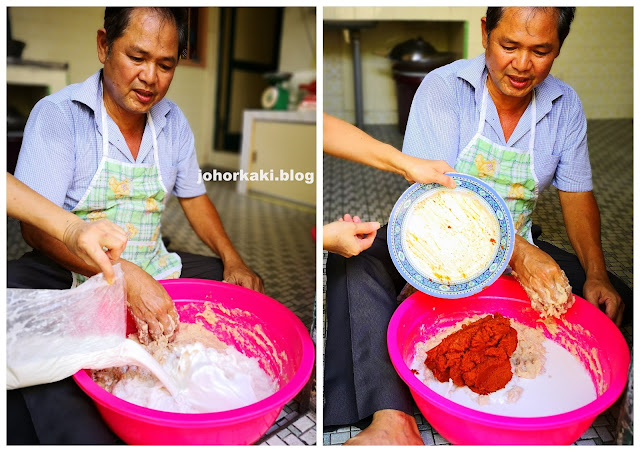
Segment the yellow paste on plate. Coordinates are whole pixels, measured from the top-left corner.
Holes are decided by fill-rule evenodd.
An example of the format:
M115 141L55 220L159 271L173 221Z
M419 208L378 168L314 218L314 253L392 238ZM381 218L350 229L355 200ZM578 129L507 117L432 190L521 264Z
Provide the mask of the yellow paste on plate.
M416 203L407 217L404 237L409 259L414 267L427 277L444 284L454 284L474 278L488 267L492 261L499 245L500 234L498 221L486 205L471 193L442 189Z

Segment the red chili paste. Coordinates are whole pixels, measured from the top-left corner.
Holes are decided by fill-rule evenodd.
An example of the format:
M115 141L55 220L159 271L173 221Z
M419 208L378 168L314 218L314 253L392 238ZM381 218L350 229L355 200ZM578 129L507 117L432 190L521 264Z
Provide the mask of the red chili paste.
M510 326L510 320L497 313L464 326L461 330L455 332L446 337L439 345L428 351L425 363L439 381L445 382L450 379L458 386L467 386L474 392L481 394L489 394L505 387L512 377L511 364L509 360L517 345L517 331Z

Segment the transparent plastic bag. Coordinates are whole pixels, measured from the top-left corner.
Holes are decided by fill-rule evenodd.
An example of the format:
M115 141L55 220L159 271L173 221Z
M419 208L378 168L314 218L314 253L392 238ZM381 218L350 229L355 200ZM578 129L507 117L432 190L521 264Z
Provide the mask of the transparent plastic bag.
M57 381L72 375L82 368L101 368L110 366L113 353L104 353L108 350L117 349L126 339L126 321L127 307L124 275L120 265L114 266L115 280L113 284L108 284L102 273L95 275L77 288L60 290L7 289L7 389L12 389Z

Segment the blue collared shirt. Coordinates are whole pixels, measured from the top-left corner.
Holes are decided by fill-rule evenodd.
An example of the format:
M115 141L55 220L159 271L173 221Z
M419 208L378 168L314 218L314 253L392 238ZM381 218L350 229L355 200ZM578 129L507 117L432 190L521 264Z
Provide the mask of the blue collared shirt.
M454 168L458 156L477 132L484 85L487 75L484 53L473 60L460 60L432 71L423 80L414 97L403 142L403 152L416 157L435 160L444 160ZM534 143L534 170L539 182L541 191L551 184L563 191L572 192L592 191L591 169L588 156L586 119L578 96L570 86L548 74L542 83L535 88L537 116ZM500 145L523 149L528 149L531 126L531 107L527 108L509 139L506 143L495 105L489 95L483 135Z
M15 175L21 181L56 204L68 210L73 209L85 193L102 159L102 139L101 108L102 90L100 81L101 70L81 83L70 85L57 92L42 99L37 103L30 114L25 130ZM204 184L198 184L199 168L196 157L193 134L183 113L177 105L165 98L152 107L151 114L157 135L160 172L167 191L175 196L187 198L205 194ZM107 120L109 131L109 156L121 162L155 164L150 125L146 124L138 155L135 162L120 129L108 115Z

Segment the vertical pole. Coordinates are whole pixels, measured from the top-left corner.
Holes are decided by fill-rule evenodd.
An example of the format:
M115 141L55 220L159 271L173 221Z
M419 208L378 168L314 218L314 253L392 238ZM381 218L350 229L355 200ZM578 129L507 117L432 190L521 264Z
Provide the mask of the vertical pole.
M350 29L352 48L354 84L355 108L355 126L363 130L364 123L363 118L363 107L362 84L361 54L360 45L360 30L356 29Z

